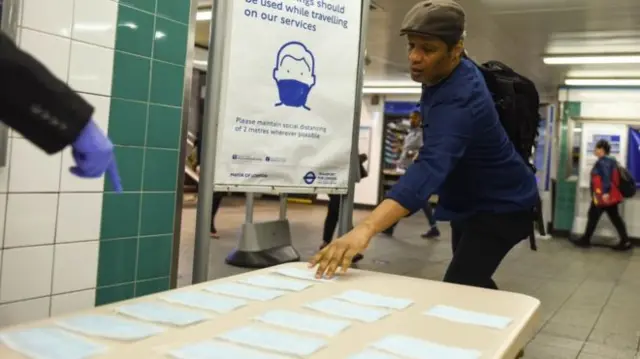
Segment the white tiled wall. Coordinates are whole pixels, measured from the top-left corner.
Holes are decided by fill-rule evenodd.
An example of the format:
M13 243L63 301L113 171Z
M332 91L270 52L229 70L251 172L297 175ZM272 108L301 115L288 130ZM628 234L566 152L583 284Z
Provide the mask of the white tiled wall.
M9 143L9 166L0 170L0 327L94 306L97 273L103 180L80 180L69 174L68 169L73 163L69 149L49 157L13 131ZM111 0L22 0L23 6L20 22L19 45L42 62L55 74L81 93L96 109L94 116L100 127L106 131L108 127L117 9L117 1Z

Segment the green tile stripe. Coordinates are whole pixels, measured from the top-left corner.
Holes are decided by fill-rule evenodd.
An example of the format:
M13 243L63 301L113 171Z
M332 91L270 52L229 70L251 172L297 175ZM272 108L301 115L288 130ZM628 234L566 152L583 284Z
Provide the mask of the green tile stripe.
M103 199L99 262L96 297L96 306L169 289L175 214L176 183L178 174L183 91L188 27L190 11L190 0L120 0L118 11L109 125L108 132L113 142L125 193L117 194L111 192L111 184L106 181Z
M567 147L570 135L568 132L568 122L570 118L580 116L581 110L581 102L565 102L563 105L563 110L560 127L559 161L557 173L558 174L555 198L555 208L553 224L555 229L560 230L571 231L575 212L575 203L576 183L567 181L567 175L566 177L569 155Z

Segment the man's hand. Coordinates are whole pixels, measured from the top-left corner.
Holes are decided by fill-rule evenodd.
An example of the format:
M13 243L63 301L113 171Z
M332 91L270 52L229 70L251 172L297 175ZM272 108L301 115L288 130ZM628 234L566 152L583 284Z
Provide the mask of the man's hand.
M602 198L604 202L609 202L610 197L609 194L606 193L602 195Z
M310 260L309 267L312 268L317 265L316 278L332 278L340 266L341 272L345 273L350 266L354 257L358 254L362 252L367 248L372 237L363 227L357 227L345 235L333 241L319 252Z
M370 216L351 231L345 235L333 241L314 256L310 261L309 267L312 268L318 266L316 277L319 279L325 276L329 278L333 277L339 266L344 274L350 266L354 257L366 249L374 235L388 228L410 212L394 200L386 199L374 209Z

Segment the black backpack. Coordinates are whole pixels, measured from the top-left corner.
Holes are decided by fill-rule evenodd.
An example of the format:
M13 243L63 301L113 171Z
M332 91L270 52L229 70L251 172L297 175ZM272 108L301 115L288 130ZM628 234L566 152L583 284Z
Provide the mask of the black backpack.
M620 181L619 184L619 188L618 188L620 192L624 198L629 198L634 196L636 192L636 181L628 170L624 167L618 164L617 167L619 174Z
M488 88L493 98L501 122L516 150L535 174L536 170L532 162L533 149L537 140L539 127L541 120L539 113L540 100L538 92L533 82L527 78L519 74L503 63L496 61L490 61L478 66L483 75Z
M534 83L529 79L519 74L508 66L498 61L490 61L478 66L483 76L494 101L501 123L516 150L535 174L536 170L532 160L534 147L538 136L538 132L541 120L539 109L540 104L539 95ZM537 223L539 228L544 229L544 221L542 215L541 201L539 197L537 203L533 210L533 222ZM532 225L530 237L530 246L532 250L537 250L534 229Z

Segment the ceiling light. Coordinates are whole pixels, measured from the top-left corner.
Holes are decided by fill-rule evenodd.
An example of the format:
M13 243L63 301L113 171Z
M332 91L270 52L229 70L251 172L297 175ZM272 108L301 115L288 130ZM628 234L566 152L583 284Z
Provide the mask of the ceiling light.
M611 87L609 86L617 87L615 86L625 87L640 86L640 78L634 79L594 79L596 78L588 79L573 79L569 78L565 80L565 85L570 86L594 86Z
M363 87L363 94L389 94L410 95L418 95L422 93L421 87Z
M409 87L411 88L416 87L420 87L416 82L409 80L364 80L363 87L400 87L404 88Z
M640 64L640 54L630 54L626 55L602 55L598 56L582 55L550 55L543 58L544 63L550 65L559 65L582 64Z
M196 20L199 21L210 21L212 18L212 9L207 9L203 10L199 10L196 15Z
M619 79L626 78L640 78L640 69L635 70L627 69L572 69L567 72L565 76L568 78L587 78L610 79L615 78Z

